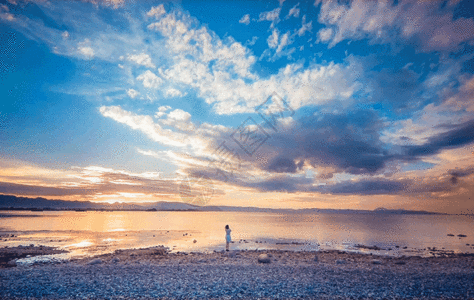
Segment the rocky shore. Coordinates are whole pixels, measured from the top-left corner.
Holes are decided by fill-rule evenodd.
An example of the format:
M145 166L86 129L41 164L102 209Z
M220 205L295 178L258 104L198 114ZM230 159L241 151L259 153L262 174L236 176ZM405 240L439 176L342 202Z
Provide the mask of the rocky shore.
M44 264L10 264L8 268L0 269L0 299L7 299L222 299L414 299L474 299L474 256L470 254L453 254L430 258L412 257L397 258L336 251L296 252L279 250L214 252L210 253L170 253L163 246L143 249L118 250L113 253L94 257Z

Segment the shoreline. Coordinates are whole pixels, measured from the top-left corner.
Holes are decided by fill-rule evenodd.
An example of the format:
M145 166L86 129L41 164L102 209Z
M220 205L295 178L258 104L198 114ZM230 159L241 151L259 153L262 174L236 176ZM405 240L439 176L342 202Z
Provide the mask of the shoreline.
M0 291L0 298L89 299L137 299L215 299L219 298L234 299L284 299L293 298L322 299L372 299L376 298L425 299L472 298L474 294L474 254L454 254L448 257L428 257L407 256L398 258L334 250L316 251L248 250L215 251L210 253L196 252L169 252L165 247L157 246L151 248L118 250L112 253L82 258L75 258L65 261L24 265L0 269L0 285L6 288ZM258 260L262 254L267 256L264 264Z

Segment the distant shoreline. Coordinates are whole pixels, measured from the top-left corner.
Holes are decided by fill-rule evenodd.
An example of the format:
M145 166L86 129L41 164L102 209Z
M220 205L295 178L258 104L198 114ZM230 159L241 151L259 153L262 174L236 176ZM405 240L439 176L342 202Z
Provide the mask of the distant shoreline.
M335 209L321 209L317 208L301 209L283 209L250 207L228 206L199 206L182 202L163 202L142 203L138 204L134 203L115 203L111 204L105 203L95 203L88 201L78 201L50 200L43 198L34 198L18 197L11 195L0 195L0 211L23 211L96 211L137 211L160 212L174 211L209 212L251 212L274 213L349 213L356 214L375 213L379 214L420 215L474 215L474 214L451 214L436 212L378 208L373 210Z

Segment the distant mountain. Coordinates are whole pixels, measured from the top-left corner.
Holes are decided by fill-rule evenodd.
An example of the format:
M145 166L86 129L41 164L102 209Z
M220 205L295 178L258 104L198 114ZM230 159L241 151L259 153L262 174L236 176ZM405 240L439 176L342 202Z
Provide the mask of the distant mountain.
M440 213L431 212L423 211L418 211L399 209L387 209L383 207L379 207L381 208L377 208L374 210L373 211L378 213L395 214L442 214Z
M402 210L392 210L380 207L374 210L328 209L319 209L315 208L309 209L280 209L249 207L223 206L198 206L181 202L164 202L142 203L138 204L130 203L96 203L88 201L78 201L50 200L43 198L34 198L18 197L10 195L0 195L0 209L4 210L13 209L46 210L127 210L131 211L135 210L142 211L211 211L234 212L255 212L278 213L310 213L355 214L375 213L394 214L442 214L433 212Z

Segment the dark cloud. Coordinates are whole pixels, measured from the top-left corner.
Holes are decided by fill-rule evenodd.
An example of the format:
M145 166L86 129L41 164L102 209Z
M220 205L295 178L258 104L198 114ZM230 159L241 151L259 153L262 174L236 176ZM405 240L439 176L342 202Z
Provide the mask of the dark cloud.
M398 194L403 191L405 191L410 182L406 181L402 181L382 179L373 179L369 180L366 180L354 182L350 181L342 182L337 184L331 185L321 186L315 190L323 193L340 194L352 194L367 195L390 194Z
M379 132L384 126L374 111L363 111L359 110L341 114L325 114L319 113L300 119L292 126L272 134L271 137L260 151L269 155L269 159L256 162L260 168L267 171L279 173L294 173L303 166L305 162L313 166L320 166L329 167L352 174L372 174L382 169L385 163L391 156L384 150L383 145L379 138Z
M438 135L430 138L427 143L422 145L412 146L406 146L403 148L405 157L408 160L412 160L419 156L432 155L437 153L444 149L450 149L463 146L473 142L474 140L474 120L472 120L459 125L458 125L453 129Z
M47 187L28 185L17 184L5 182L0 182L0 193L5 194L27 195L31 195L38 196L36 195L49 196L71 196L76 195L83 196L92 194L98 191L88 188L65 188Z

